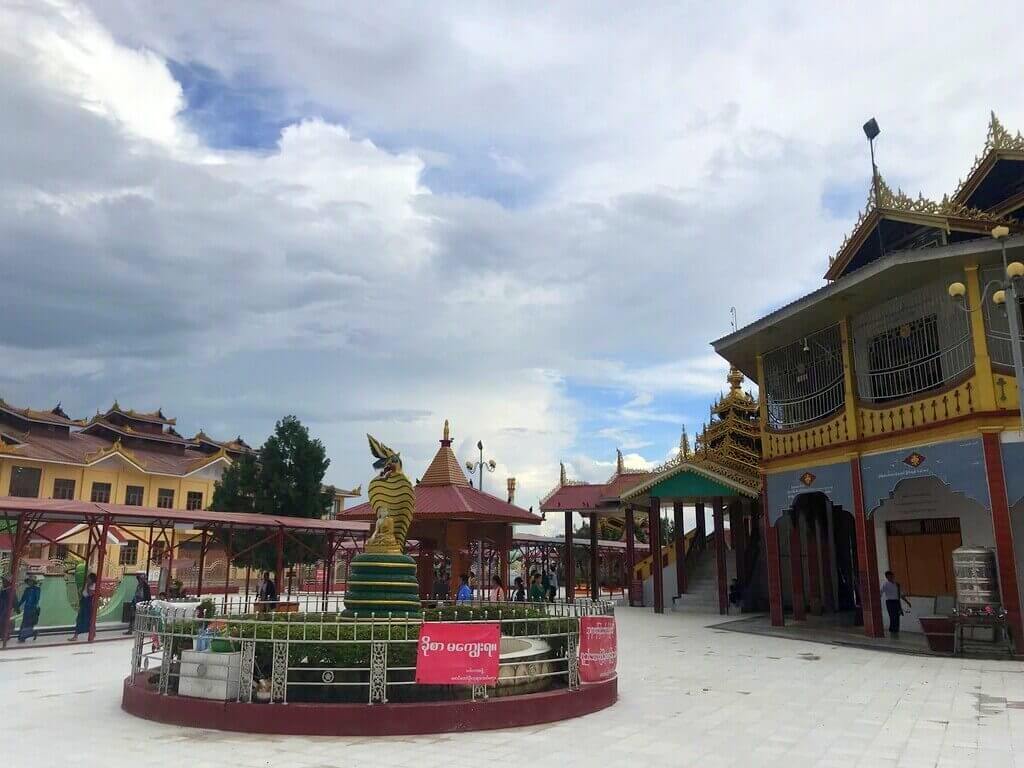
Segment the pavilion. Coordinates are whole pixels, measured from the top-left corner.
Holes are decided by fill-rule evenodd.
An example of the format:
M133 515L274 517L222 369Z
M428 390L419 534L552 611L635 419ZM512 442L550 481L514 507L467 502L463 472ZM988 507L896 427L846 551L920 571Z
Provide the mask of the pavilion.
M482 563L485 545L498 551L500 577L507 588L509 573L509 553L513 546L514 525L539 525L543 518L514 504L514 479L510 479L507 501L473 487L465 475L453 450L449 426L446 419L439 448L424 474L415 484L416 511L409 532L409 539L417 542L417 574L422 598L430 597L437 554L450 558L451 566L450 594L458 590L459 575L470 571L474 550L478 551ZM368 502L340 512L338 519L346 521L373 521L376 515ZM480 583L481 590L488 585Z
M277 554L277 583L281 585L284 568L284 548L287 540L331 565L338 549L351 539L365 534L366 525L347 521L272 515L158 508L68 500L3 497L0 501L0 524L11 539L11 581L18 580L22 560L29 543L38 538L53 542L49 532L56 526L84 526L89 534L85 560L95 572L102 573L112 530L117 529L127 536L141 538L133 529L148 529L147 547L151 549L158 540L164 543L162 550L169 559L168 574L173 573L174 551L191 542L200 542L200 559L214 540L222 541L229 560L243 557L260 544L274 543ZM13 607L10 601L0 617L0 636L5 646ZM233 547L236 533L254 532L260 537L246 548ZM95 640L98 600L93 604L88 640ZM300 534L322 537L322 547L314 549ZM200 563L199 593L201 593L203 568ZM330 585L324 584L324 600ZM227 590L225 582L224 599L226 606Z

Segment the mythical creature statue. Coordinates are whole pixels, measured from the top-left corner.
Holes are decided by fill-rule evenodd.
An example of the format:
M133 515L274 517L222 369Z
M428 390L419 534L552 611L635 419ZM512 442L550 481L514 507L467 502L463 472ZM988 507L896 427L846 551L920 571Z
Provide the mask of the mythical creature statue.
M371 452L377 460L372 466L380 472L370 483L368 489L369 502L376 515L376 525L373 534L364 548L367 553L403 553L415 508L415 496L413 486L403 471L400 455L371 436L367 435Z

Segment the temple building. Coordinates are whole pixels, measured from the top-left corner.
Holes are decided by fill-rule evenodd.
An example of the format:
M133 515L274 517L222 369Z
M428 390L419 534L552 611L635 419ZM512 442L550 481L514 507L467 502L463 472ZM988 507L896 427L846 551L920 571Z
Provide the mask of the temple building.
M1024 261L1024 136L1010 134L993 114L983 152L954 193L937 202L895 191L876 173L864 212L829 264L823 287L712 343L716 351L740 371L756 379L759 389L758 413L768 597L773 625L819 613L836 613L836 621L863 622L866 635L883 636L880 579L890 569L913 605L903 629L920 632L919 617L950 610L954 593L951 552L962 544L995 548L1002 601L1013 636L1022 638L1019 580L1024 554L1024 446L1013 350L1008 311L1021 315L1007 288L1007 264Z
M162 411L144 412L123 408L115 401L109 409L88 419L71 418L59 404L48 411L17 407L0 399L0 493L14 497L75 500L165 509L194 510L206 509L212 501L214 486L227 466L241 455L256 453L243 439L217 440L201 431L189 439L176 431L176 419L165 416ZM86 551L85 533L74 526L48 525L30 545L27 563L42 568ZM145 536L128 536L112 528L108 543L118 547L117 555L107 558L103 579L114 578L127 571L145 569L150 559ZM335 513L343 509L345 499L360 496L360 490L336 490ZM187 560L179 560L179 566L185 567Z

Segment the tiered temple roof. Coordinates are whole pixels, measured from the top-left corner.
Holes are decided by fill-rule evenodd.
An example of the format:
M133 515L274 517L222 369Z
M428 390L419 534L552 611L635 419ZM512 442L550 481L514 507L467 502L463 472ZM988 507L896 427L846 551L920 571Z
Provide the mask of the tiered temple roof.
M917 249L989 236L995 226L1007 226L1011 232L1024 232L1024 136L1008 132L992 113L983 153L977 157L966 181L960 183L952 196L947 195L937 202L919 195L915 199L899 189L894 192L877 171L873 180L865 209L860 213L853 229L830 262L825 278L832 281L891 252Z

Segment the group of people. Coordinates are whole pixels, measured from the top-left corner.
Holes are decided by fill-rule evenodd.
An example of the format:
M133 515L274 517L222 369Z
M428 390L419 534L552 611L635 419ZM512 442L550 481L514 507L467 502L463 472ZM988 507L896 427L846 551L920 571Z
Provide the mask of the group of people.
M30 639L35 640L39 637L35 628L40 616L41 589L35 577L31 574L25 577L25 586L19 599L9 578L3 576L0 580L0 617L5 616L9 605L13 607L13 611L21 611L22 619L17 638L19 643L23 643Z
M507 590L500 576L495 575L491 577L488 599L495 602L553 602L558 596L558 579L556 570L553 568L539 572L535 571L531 574L529 588L522 577L515 577L511 591ZM468 602L474 600L475 584L475 575L471 572L460 574L458 587L453 598L458 602ZM449 575L442 570L437 570L435 574L430 597L436 600L446 600L451 599Z

